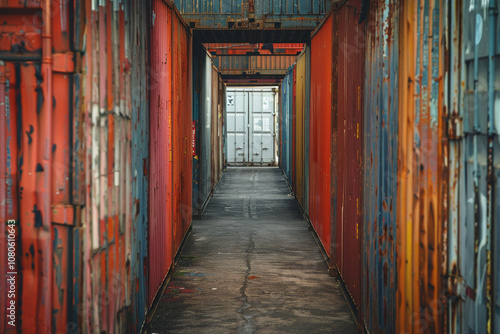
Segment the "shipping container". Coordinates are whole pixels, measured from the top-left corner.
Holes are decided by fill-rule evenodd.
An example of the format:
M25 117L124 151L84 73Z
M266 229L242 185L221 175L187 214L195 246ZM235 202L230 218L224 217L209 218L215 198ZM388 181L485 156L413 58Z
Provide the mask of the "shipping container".
M332 82L333 104L331 177L332 185L336 183L332 205L333 215L333 227L336 238L332 240L333 245L330 261L330 266L335 268L342 279L355 305L359 309L361 305L361 263L363 226L362 221L362 172L363 150L363 102L364 80L364 51L365 23L363 19L363 9L361 0L352 0L349 4L332 13L333 25L333 45L332 68L334 75Z
M144 318L146 285L143 276L147 215L147 205L144 168L147 164L148 130L146 82L147 23L148 11L147 4L103 2L98 6L90 2L29 2L21 5L12 1L2 3L2 23L0 61L1 104L5 111L0 117L2 129L1 151L5 153L6 161L1 161L2 179L6 176L1 202L7 204L0 208L2 224L7 219L16 219L16 252L27 251L18 261L16 328L1 320L1 331L45 332L92 331L120 332L125 329L135 331ZM142 208L142 212L132 212L132 201ZM4 296L0 306L4 314L7 300ZM132 167L139 168L133 180ZM132 130L131 117L137 120ZM136 137L138 128L142 135Z
M453 80L451 84L461 94L449 105L452 113L449 118L454 126L447 132L450 139L450 201L454 205L451 209L448 229L453 248L449 248L448 271L449 282L448 291L453 298L450 304L449 330L459 333L476 332L498 332L500 328L500 280L498 276L500 252L499 243L499 214L500 198L498 194L499 158L500 102L500 47L498 41L500 34L499 1L476 1L466 0L451 6L448 11L452 24L450 30L453 37L461 33L461 45L454 44L450 46L454 67L449 67Z
M302 51L305 45L302 43L258 43L254 44L246 43L206 43L204 45L212 56L229 55L299 55Z
M366 37L364 108L363 173L363 263L362 283L363 299L361 309L367 328L375 332L395 332L397 274L396 265L396 217L398 205L397 201L398 143L398 58L399 25L398 21L399 5L397 1L388 0L370 6L368 17L369 22Z
M328 255L332 255L332 247L331 240L335 240L331 235L331 222L333 221L332 202L335 197L336 185L332 183L331 174L332 142L332 133L335 129L332 125L332 93L331 89L332 75L332 48L333 18L330 14L311 38L310 103L309 126L309 209L308 215L312 225Z
M261 0L247 1L243 0L227 1L220 1L175 0L175 4L183 16L192 28L200 29L218 29L222 28L255 29L298 28L302 29L307 28L314 28L328 10L330 6L330 0L301 0L284 2L280 0Z
M212 62L211 58L206 52L204 48L200 47L194 56L196 66L194 70L198 69L199 73L195 73L194 102L198 104L193 109L193 114L198 113L198 122L195 126L196 145L195 149L197 166L194 166L194 173L193 178L196 184L197 194L193 193L193 209L196 215L199 215L203 207L211 192L211 138L212 84Z
M287 55L285 54L272 56L266 55L219 55L214 58L214 64L221 72L224 77L235 77L246 76L250 77L255 76L278 76L283 77L286 73L288 68L296 61L297 57L296 55Z
M309 94L309 84L306 75L309 69L308 59L309 53L309 48L307 48L299 57L295 66L296 70L295 90L295 112L296 116L294 129L295 133L295 161L294 159L295 172L293 178L295 181L295 185L294 189L295 195L302 209L305 210L305 204L307 196L305 192L306 184L308 177L306 173L308 161L305 157L307 144L309 138L305 136L306 125L306 111L309 107L306 101Z
M443 179L443 165L445 161L443 151L443 117L444 81L442 56L444 51L439 48L443 34L443 7L447 2L410 1L404 3L400 9L399 59L398 112L398 160L397 235L396 239L397 259L397 297L396 331L438 333L444 332L443 276L443 226L446 184Z
M227 136L227 164L232 165L250 164L253 165L273 165L276 163L275 156L276 149L275 140L276 119L275 104L275 87L245 88L240 88L228 87L226 94Z
M153 7L153 13L165 19L152 21L152 43L156 46L151 55L151 99L156 102L151 108L150 156L151 162L149 199L150 203L149 248L149 302L152 303L158 290L162 285L172 265L176 254L191 224L192 212L192 164L193 120L191 99L192 93L192 55L191 34L189 29L173 6L157 0ZM165 60L164 54L172 55Z
M280 137L280 146L282 151L281 153L280 166L290 186L292 181L292 137L293 133L292 124L292 111L293 103L292 99L293 93L293 67L290 67L281 84L281 100L279 113L281 114L280 131L279 135Z

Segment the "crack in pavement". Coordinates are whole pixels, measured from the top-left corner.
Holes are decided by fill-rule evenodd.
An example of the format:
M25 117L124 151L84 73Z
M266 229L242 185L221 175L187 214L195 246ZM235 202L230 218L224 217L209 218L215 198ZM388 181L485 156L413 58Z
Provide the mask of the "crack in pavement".
M251 256L253 253L255 248L255 244L253 238L253 234L251 231L248 236L250 241L246 250L246 262L247 268L246 270L243 284L240 289L242 304L240 308L237 311L242 317L245 322L239 329L239 333L254 333L254 327L252 321L253 315L247 314L247 310L251 307L251 305L248 300L248 295L247 297L246 291L248 284L248 278L252 269L251 264Z

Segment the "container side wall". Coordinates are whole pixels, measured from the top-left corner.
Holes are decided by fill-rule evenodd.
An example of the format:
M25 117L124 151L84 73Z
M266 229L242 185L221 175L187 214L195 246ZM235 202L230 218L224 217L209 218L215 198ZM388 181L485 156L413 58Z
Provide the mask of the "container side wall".
M462 152L461 157L454 157L461 160L459 199L458 205L460 208L458 240L458 276L462 281L464 291L456 291L461 298L452 316L457 322L457 332L495 332L499 327L500 320L498 302L498 214L495 210L498 206L499 198L496 193L498 169L498 123L500 79L500 51L498 40L500 23L499 14L500 5L498 1L483 2L467 0L463 1L462 16L457 15L456 22L461 25L463 42L461 58L461 88L462 108L460 115L463 120L463 135L459 136Z
M146 2L127 2L124 11L130 15L130 26L123 31L125 41L124 64L131 63L131 77L124 80L124 90L123 94L126 114L131 116L132 123L123 138L132 142L132 152L122 157L124 165L131 163L131 171L122 176L126 179L132 178L132 198L124 200L124 206L129 209L125 212L131 212L132 224L127 223L126 232L130 234L125 245L130 252L130 285L127 289L132 289L130 300L132 312L131 324L124 323L121 329L132 328L132 331L138 331L145 320L145 316L148 306L148 277L145 273L148 252L147 241L147 233L149 205L149 169L150 163L149 159L150 131L149 127L150 121L150 96L147 88L149 84L147 73L150 64L149 53L149 14L151 9ZM131 93L131 102L127 98L129 89Z
M445 306L440 299L444 294L442 290L441 272L443 233L442 227L443 203L442 193L446 186L443 179L443 141L442 137L443 121L443 70L440 60L440 38L443 34L441 20L442 3L425 1L408 1L401 8L400 24L399 85L399 147L398 200L397 263L398 271L397 331L443 333L443 316Z
M332 151L332 179L336 180L336 186L334 203L335 235L335 241L334 264L337 268L358 309L361 305L361 244L363 227L362 222L362 198L361 194L362 180L363 134L363 116L364 46L365 24L360 19L362 11L361 1L353 1L349 7L345 7L334 13L334 38L337 42L333 52L333 72L336 77L333 87L333 101L334 107L333 117L337 117L336 128L332 130L336 137L332 144L337 146Z
M398 3L388 0L371 4L368 18L370 22L366 37L364 108L364 142L363 229L363 255L362 308L365 324L370 331L394 332L397 277L396 260L397 171L398 137L398 58L396 52L398 48Z
M305 113L306 75L306 56L304 52L298 59L296 67L296 84L295 88L296 104L296 114L295 131L296 135L295 154L295 195L303 209L304 207L304 185L305 155L305 138L304 134L305 124Z
M325 249L330 256L331 238L330 234L331 214L331 201L333 189L330 184L331 176L331 167L332 97L331 85L332 79L332 28L333 20L331 15L313 37L311 43L311 85L310 89L309 142L309 218Z

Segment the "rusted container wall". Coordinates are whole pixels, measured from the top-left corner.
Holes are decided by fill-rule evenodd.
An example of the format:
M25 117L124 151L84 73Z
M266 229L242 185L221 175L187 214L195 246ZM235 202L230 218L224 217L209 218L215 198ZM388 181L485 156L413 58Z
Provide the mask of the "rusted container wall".
M25 7L9 0L0 6L0 16L3 23L0 35L0 103L2 111L0 118L0 150L1 154L0 207L1 230L0 245L2 249L0 272L3 280L0 287L1 332L42 332L55 330L73 320L73 313L69 311L73 302L72 251L74 225L71 187L70 160L72 125L72 94L74 64L65 54L73 50L69 38L73 28L68 21L70 8L62 8L55 13L51 12L49 2L28 2ZM6 316L12 314L11 302L15 303L14 318ZM53 82L60 84L60 91L53 90ZM58 120L53 117L56 113L62 116ZM52 64L53 57L60 63ZM52 40L52 33L59 35ZM25 316L21 324L21 313ZM26 256L20 256L23 249ZM53 312L59 313L52 318Z
M305 63L304 102L304 198L303 207L307 216L309 213L309 183L310 177L309 179L310 145L310 88L311 80L310 82L311 70L311 51L310 46L306 46L305 51Z
M293 90L293 67L291 67L282 82L281 89L281 115L281 126L280 131L281 135L281 145L282 149L281 154L281 161L280 165L290 185L291 185L292 179L292 139L293 132L292 125Z
M458 150L454 151L452 174L456 175L458 184L450 182L451 193L460 210L454 216L458 221L458 231L453 231L455 239L454 248L449 260L450 275L455 274L449 288L457 298L451 308L450 329L458 333L475 332L496 332L500 329L499 292L499 228L498 209L500 201L498 194L499 119L500 83L500 47L498 42L500 22L498 15L499 5L498 1L483 2L466 0L451 10L452 20L462 32L462 48L455 51L461 50L460 59L457 63L462 70L460 74L460 102L459 119L463 120L463 134L458 131L452 132L453 145L457 142Z
M132 149L131 154L122 159L124 164L132 163L131 174L125 175L126 179L132 178L132 202L126 201L122 205L131 206L132 224L126 225L125 229L130 236L126 240L126 253L130 250L130 275L122 279L131 283L127 288L132 290L130 299L132 316L128 320L132 323L126 323L121 327L122 331L138 332L145 319L145 315L148 308L148 279L144 269L147 263L148 248L147 243L147 233L149 206L149 153L150 97L148 87L150 83L148 73L150 62L150 35L149 30L151 22L149 22L151 10L148 2L133 2L129 1L124 3L125 7L124 13L129 13L130 19L128 28L123 31L126 40L130 40L129 49L121 55L126 58L121 61L125 66L129 64L128 60L130 57L130 79L124 83L126 91L130 90L131 102L125 101L131 105L131 139ZM129 95L122 93L125 98Z
M128 65L133 63L132 53L145 62L145 53L128 48L134 44L141 49L147 48L145 34L127 32L128 22L134 22L137 26L130 29L137 31L146 25L147 6L136 7L130 2L120 4L110 1L102 2L98 5L89 1L84 9L74 13L82 15L81 22L87 21L85 34L86 48L82 72L85 76L85 89L80 90L86 107L81 111L86 115L84 132L86 145L85 179L86 183L86 204L82 211L82 226L88 227L83 232L82 273L83 277L82 298L84 304L82 314L82 331L99 331L114 332L137 326L131 323L132 315L132 304L140 306L144 300L145 281L140 278L144 273L137 268L138 262L133 269L127 264L132 249L131 244L145 242L145 229L134 230L132 226L132 195L133 175L131 170L132 162L132 105L137 105L137 97L133 104L131 100L133 93L144 94L145 72L141 64ZM148 207L143 188L133 195L144 200L140 205L141 210ZM132 280L131 275L138 284L132 299L132 289L127 282ZM145 250L141 244L135 251L141 255ZM136 213L135 219L142 220L145 213ZM140 309L133 315L139 319L143 316ZM141 174L147 164L147 160L142 160ZM147 156L146 152L137 149L138 155ZM132 21L130 14L133 7L135 15ZM140 103L147 109L147 100ZM133 71L135 82L130 81ZM139 125L145 127L148 123Z
M152 5L152 12L160 18L151 23L151 43L156 47L150 51L151 74L150 99L155 102L151 104L150 113L150 144L149 153L150 157L149 174L149 204L148 247L148 304L152 302L172 263L175 252L173 236L174 226L173 200L178 194L174 193L173 182L173 110L176 106L173 102L174 86L174 69L177 59L174 54L174 47L179 41L174 31L175 12L161 0L157 0ZM164 54L172 55L165 60Z
M336 180L335 198L332 204L334 213L336 239L331 241L337 245L332 250L331 266L336 267L357 308L361 307L361 244L363 227L362 222L362 198L361 194L362 180L363 134L364 50L365 24L361 16L363 12L362 1L354 0L347 5L332 13L333 17L333 70L334 76L332 85L333 97L333 116L338 118L333 120L335 136L332 145L332 180Z
M205 50L200 46L193 48L193 61L192 65L193 81L193 89L192 112L193 121L192 136L193 164L192 197L193 216L199 212L199 208L203 205L198 203L200 200L200 173L201 169L200 160L200 112L201 96L202 74L201 66L206 56Z
M218 78L218 128L217 130L218 134L219 156L219 168L217 182L218 182L220 178L225 165L224 160L224 136L223 132L224 128L224 109L226 105L225 94L225 85L219 73Z
M400 22L399 85L398 92L399 110L398 191L397 264L398 282L396 328L397 332L412 332L443 333L445 304L442 299L444 295L442 277L442 251L447 248L443 244L443 219L445 200L446 183L443 179L443 165L445 161L443 150L443 113L444 83L443 66L444 50L440 47L443 36L443 8L448 3L439 1L433 2L416 0L405 2L400 9Z
M222 89L221 97L222 117L222 134L223 156L223 169L227 168L228 156L227 133L227 104L226 100L227 92L227 87L226 83L222 81L222 77L221 79Z
M199 96L198 100L199 110L199 123L196 129L196 135L197 137L196 144L198 160L198 169L197 173L199 174L197 179L199 192L196 196L193 193L193 209L197 215L199 214L204 204L208 198L212 189L211 160L211 143L212 123L211 119L212 111L212 61L210 56L206 53L205 49L201 48L196 54L198 58L194 61L199 65L199 72L195 77L195 91L199 89ZM193 98L196 99L196 93Z
M297 56L293 55L258 56L252 55L219 55L214 58L214 65L220 70L222 75L240 75L244 74L249 75L254 75L258 74L263 75L274 75L285 74L287 70L296 60Z
M314 28L328 10L330 6L330 0L301 0L285 2L281 0L257 0L250 2L242 0L228 1L222 1L174 0L175 4L185 19L190 23L192 27L210 29L233 27L243 28L249 26L249 19L253 20L249 27L254 29L271 28L275 28L277 25L284 28Z
M220 168L219 167L219 151L218 128L218 119L219 97L219 74L216 68L212 66L211 85L211 127L211 190L215 187L218 177Z
M172 140L173 160L173 198L174 202L172 211L174 215L174 255L179 249L183 239L191 224L192 218L192 157L192 151L191 147L192 135L192 112L191 108L192 94L192 39L190 31L176 11L173 21L172 38L173 57L172 60L173 70L172 89L173 114L172 118L173 130Z
M291 181L293 181L290 185L294 193L296 192L296 160L296 63L293 67L292 82L293 87L291 96L292 98L291 117L292 115L291 126L291 155L290 159L291 163Z
M305 126L305 119L304 117L305 113L306 75L306 57L304 52L299 57L296 64L295 97L295 111L296 115L295 124L295 157L294 161L295 171L294 175L295 185L294 191L297 199L302 208L304 209L304 176L306 159L305 161L305 138L304 134Z
M246 43L207 43L204 44L208 51L213 55L248 55L249 53L253 54L280 55L284 54L293 55L298 55L304 48L304 43L258 43L254 44Z
M277 128L277 144L278 150L277 154L278 158L278 166L283 170L284 170L283 159L284 150L283 141L282 129L283 119L283 95L284 83L284 79L280 84L279 86L277 100L278 98L277 117L277 123L278 121Z
M399 7L397 1L387 0L370 5L366 38L364 108L364 139L363 208L363 249L362 312L365 324L369 331L390 333L394 331L396 320L396 301L397 281L396 258L396 217L398 205L397 201L398 143L398 35L398 21Z
M330 227L332 219L332 209L331 199L334 198L335 185L331 186L331 171L332 109L332 93L331 89L332 77L332 28L333 20L331 14L323 23L321 27L313 36L311 42L311 73L309 129L309 217L312 225L320 239L325 250L330 256L331 252L330 246L331 242Z
M17 235L18 255L21 249L28 250L27 257L19 257L17 331L36 333L72 331L93 332L113 332L134 331L143 320L145 283L142 260L145 256L145 212L137 212L132 222L132 198L143 200L141 208L147 210L146 187L132 188L132 108L140 105L143 111L137 121L139 127L147 126L147 100L145 96L147 61L144 56L147 51L146 29L147 5L136 6L129 1L121 2L102 1L100 7L91 2L43 2L6 2L1 5L3 27L1 32L0 69L0 98L6 111L1 119L3 127L0 147L7 159L2 165L6 172L5 209L1 208L2 223L14 215L18 225ZM140 149L134 150L141 165L138 177L142 179L147 153ZM1 331L8 330L2 321ZM132 223L141 227L133 230ZM22 196L15 191L23 189Z

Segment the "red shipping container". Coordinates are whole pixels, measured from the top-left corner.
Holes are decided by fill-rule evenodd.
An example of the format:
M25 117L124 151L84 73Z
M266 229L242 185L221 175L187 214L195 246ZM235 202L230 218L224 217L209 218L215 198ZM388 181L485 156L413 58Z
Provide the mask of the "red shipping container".
M331 185L331 170L332 110L331 88L332 76L332 17L330 15L311 39L311 82L310 117L310 147L309 164L310 168L309 181L310 186L309 209L309 217L314 228L319 237L322 244L329 256L332 252L331 245L330 227L332 219L331 201L333 197L331 191L336 190Z
M362 224L361 203L363 140L362 118L363 112L364 60L364 23L359 23L361 12L361 0L352 0L350 5L332 13L334 22L334 37L333 66L336 76L333 81L333 117L337 117L336 123L336 140L333 144L332 152L336 152L336 156L332 155L332 174L336 172L332 177L336 179L336 192L335 222L336 246L331 258L331 266L336 267L359 310L361 306L361 258Z

